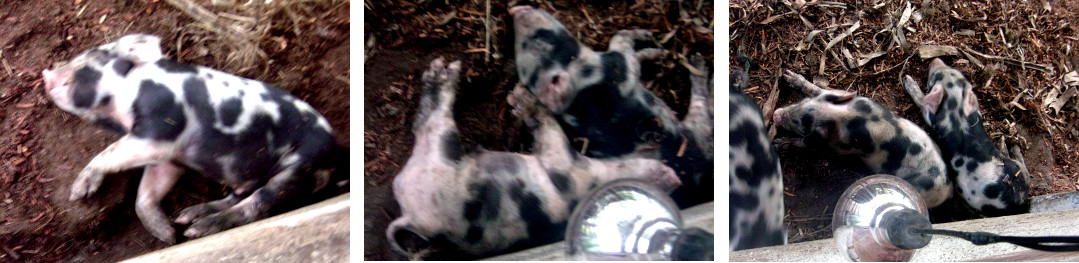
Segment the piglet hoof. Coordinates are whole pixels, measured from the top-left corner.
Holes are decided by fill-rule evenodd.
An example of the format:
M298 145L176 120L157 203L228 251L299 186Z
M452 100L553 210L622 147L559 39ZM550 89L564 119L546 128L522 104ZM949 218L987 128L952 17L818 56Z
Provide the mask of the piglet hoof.
M176 244L175 231L172 227L168 226L162 226L154 227L146 226L146 228L153 236L169 245Z
M87 197L95 193L101 184L103 179L103 174L95 172L90 169L83 169L79 174L72 186L71 193L68 200L73 201Z
M426 83L436 83L441 84L437 86L443 88L449 87L452 88L457 82L461 66L461 61L455 61L447 65L443 58L439 57L432 61L428 70L423 73L422 80Z
M651 60L657 60L662 58L668 54L668 51L663 49L657 48L645 48L636 52L635 54L638 60L644 61Z
M635 29L631 30L620 30L615 34L620 35L632 40L645 40L652 39L653 35L650 31L643 29Z
M517 85L507 96L507 103L514 109L510 112L516 117L520 119L529 127L535 127L539 124L532 115L535 111L536 103L536 97L520 85Z
M690 77L692 84L692 93L706 97L711 94L710 87L708 84L708 72L710 72L707 66L707 62L703 56L699 53L696 53L690 57L689 61L691 66L695 68L699 73L703 73L703 75L698 75L697 72L691 73Z
M220 212L222 210L216 207L210 203L205 203L186 208L180 211L179 214L174 221L175 223L180 224L186 225L199 218L205 217L205 216Z
M186 238L197 238L217 233L246 223L242 216L238 214L230 213L228 211L214 214L202 218L196 219L194 221L183 233Z

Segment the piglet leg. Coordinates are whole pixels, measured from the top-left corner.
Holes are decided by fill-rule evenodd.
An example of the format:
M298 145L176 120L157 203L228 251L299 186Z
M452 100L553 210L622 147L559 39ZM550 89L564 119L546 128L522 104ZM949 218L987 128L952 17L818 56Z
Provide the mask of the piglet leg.
M784 70L784 79L789 83L791 87L795 88L804 93L810 96L816 96L820 94L824 89L820 87L807 80L804 76L793 72L789 70Z
M514 108L512 112L518 118L523 120L530 129L535 140L532 149L546 168L559 168L564 169L572 164L572 156L577 154L571 147L564 133L561 128L548 110L538 103L536 97L518 84L506 99L509 105Z
M169 244L175 244L174 230L169 220L163 212L160 206L160 202L167 194L175 184L183 172L183 168L169 162L164 162L147 165L144 170L143 176L139 185L138 193L136 201L136 213L145 227L157 238Z
M623 52L629 54L636 54L634 50L634 42L638 40L643 40L652 39L652 32L642 29L636 29L634 30L620 30L610 40L608 51L612 51Z
M908 94L913 100L915 104L921 109L923 113L923 117L927 125L932 125L931 110L924 102L925 95L922 91L918 83L909 75L905 75L903 80L903 84L904 88Z
M692 83L690 104L686 116L683 121L683 126L687 128L696 141L700 143L702 149L706 149L706 154L711 154L714 124L711 99L712 97L712 89L707 75L702 76L691 73L690 78ZM699 54L695 54L690 58L692 66L703 72L709 72L705 59Z
M305 176L304 171L310 171L313 157L303 156L299 152L285 156L273 169L273 175L263 187L259 188L235 205L223 211L200 218L196 218L184 233L185 237L194 238L204 236L243 225L268 216L271 208L284 201L298 198L303 194L310 194L315 187L315 180L310 176Z
M186 225L191 223L194 220L212 214L217 213L235 205L240 201L240 198L234 194L230 194L222 199L208 202L186 208L180 211L179 215L173 222Z
M73 201L93 194L100 186L105 174L117 172L128 169L143 166L151 163L167 161L174 157L175 147L173 142L157 142L147 139L138 138L129 134L122 137L97 155L78 175L73 185L69 199Z

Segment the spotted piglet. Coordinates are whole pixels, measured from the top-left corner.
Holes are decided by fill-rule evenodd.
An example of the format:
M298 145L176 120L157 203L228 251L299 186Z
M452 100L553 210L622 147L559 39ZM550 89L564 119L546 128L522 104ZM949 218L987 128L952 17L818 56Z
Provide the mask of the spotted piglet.
M679 207L686 207L714 200L714 185L712 148L713 118L711 110L711 86L704 75L704 81L693 81L689 108L683 120L679 121L672 110L661 100L643 86L640 80L640 60L660 58L666 51L653 48L635 50L635 41L651 40L652 33L642 29L619 31L611 38L607 52L598 52L578 42L566 28L548 12L528 6L516 6L509 9L514 19L515 41L515 63L521 83L537 96L538 100L556 115L570 138L584 138L583 150L587 156L602 158L630 156L641 156L662 160L674 169L682 179L683 185L671 195ZM706 69L704 58L697 56L689 61L698 69Z
M889 110L867 98L858 96L854 93L840 90L823 89L811 83L802 76L787 70L783 78L793 87L810 96L799 103L775 110L773 120L777 127L791 131L803 137L801 141L807 147L831 151L840 155L857 154L873 173L890 174L899 177L914 185L930 209L939 205L952 196L952 183L947 176L947 169L938 148L929 135L912 122L896 115Z
M461 67L460 62L444 63L442 59L435 59L422 77L422 98L412 129L416 139L412 154L392 183L394 195L401 208L401 216L390 223L385 233L394 251L410 256L427 255L439 257L471 258L496 254L511 249L523 248L554 242L563 239L567 219L578 200L585 197L590 190L616 179L635 178L648 180L667 190L676 188L680 183L672 170L658 161L644 158L592 159L575 152L556 121L545 108L539 105L529 92L518 86L506 99L514 107L513 114L524 120L534 136L533 155L480 150L474 151L463 150L452 114L452 107Z
M927 85L930 89L929 94L923 94L917 82L910 76L904 77L904 87L917 106L922 109L926 123L934 129L937 142L941 145L945 157L955 175L961 195L968 205L986 215L994 216L1024 213L1029 210L1029 192L1028 175L1022 159L1017 151L1015 155L1019 161L999 152L992 144L983 126L983 120L979 112L979 105L971 84L959 71L948 66L938 58L933 60L929 66L929 75Z
M782 191L782 177L779 160L775 148L766 132L763 115L754 100L740 92L748 79L745 72L736 70L731 75L729 97L729 122L730 194L729 250L733 251L758 247L782 245L786 243L786 233L783 221L784 213Z
M326 185L330 174L321 163L336 144L328 121L308 104L268 84L199 66L183 64L166 58L160 53L159 37L147 35L128 35L119 40L89 50L63 65L42 72L48 98L61 109L122 133L122 137L93 158L77 176L71 188L70 200L90 197L97 191L105 175L133 168L145 167L136 201L136 213L149 232L166 243L175 243L173 222L188 226L182 235L192 238L208 235L270 216L278 204L312 193ZM173 221L161 210L160 203L186 169L191 169L206 177L229 187L231 191L226 198L183 209Z

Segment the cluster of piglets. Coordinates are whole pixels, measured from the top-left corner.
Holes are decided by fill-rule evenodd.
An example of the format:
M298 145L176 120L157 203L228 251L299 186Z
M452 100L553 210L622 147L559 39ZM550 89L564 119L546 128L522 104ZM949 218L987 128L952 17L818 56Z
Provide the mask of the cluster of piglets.
M97 191L105 175L132 168L145 167L138 189L136 213L148 231L161 240L171 244L176 241L173 223L188 225L182 235L192 238L211 234L267 217L278 211L272 209L282 202L309 194L328 184L330 174L323 162L336 144L328 121L308 104L270 85L204 67L184 64L165 58L160 50L158 37L149 35L127 35L116 41L93 48L62 65L42 72L48 98L63 110L122 133L122 137L93 158L77 176L71 189L70 200L90 197ZM187 168L232 188L226 198L182 209L176 218L169 220L159 204Z
M640 58L658 58L666 52L658 49L634 50L634 41L650 38L652 33L644 30L622 30L612 38L608 52L600 53L580 44L564 26L545 11L526 6L510 8L516 34L516 64L521 83L506 97L515 116L523 121L534 137L531 154L462 149L452 114L452 107L461 65L436 59L422 77L422 95L413 128L416 139L412 154L393 181L393 192L401 208L401 216L391 223L386 232L391 248L404 255L471 258L558 241L564 237L566 221L577 203L592 190L610 181L625 178L645 180L672 193L679 206L686 207L713 200L711 84L708 76L692 75L692 94L690 108L684 120L678 122L673 111L640 83ZM694 67L708 71L704 57L694 56L689 60ZM580 151L573 148L569 138L584 138L586 146Z
M809 82L802 76L788 71L784 76L789 85L811 96L798 103L774 111L773 119L777 127L791 131L801 137L800 145L839 154L857 155L873 173L893 174L914 185L929 208L936 207L955 194L964 199L967 205L985 215L994 216L1023 213L1029 210L1029 188L1026 169L1017 150L1013 153L1020 161L1015 160L997 150L991 143L983 127L977 101L970 83L956 70L936 59L929 65L929 95L924 94L909 75L904 81L905 89L923 111L926 122L934 131L934 138L910 121L897 116L889 110L866 98L844 91L823 89Z
M929 75L927 85L932 90L925 95L911 76L904 77L904 88L923 112L926 123L936 132L936 141L941 147L945 158L952 169L960 194L969 206L987 215L993 216L1026 213L1030 206L1029 200L1030 188L1028 181L1029 175L1018 148L1013 148L1010 154L1003 154L994 147L984 129L978 103L970 82L957 70L948 66L939 59L934 59L929 66Z
M694 76L689 108L683 120L679 121L672 110L662 101L644 87L640 80L640 60L658 58L667 52L653 48L635 50L633 42L652 38L648 30L621 30L611 38L607 52L597 52L579 43L567 29L547 12L527 6L517 6L509 10L514 18L516 65L521 83L538 98L539 102L554 113L570 138L584 138L586 142L583 152L588 156L600 158L616 158L635 156L661 160L675 170L682 181L682 186L672 193L672 198L682 208L714 200L714 186L712 146L713 120L710 86L706 77Z

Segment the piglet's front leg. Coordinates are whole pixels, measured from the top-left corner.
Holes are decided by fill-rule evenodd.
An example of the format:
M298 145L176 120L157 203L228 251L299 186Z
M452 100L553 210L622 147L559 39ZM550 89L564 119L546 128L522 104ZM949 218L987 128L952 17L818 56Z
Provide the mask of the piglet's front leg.
M128 134L112 144L96 156L90 162L78 175L73 185L69 199L72 201L86 197L96 192L102 183L105 174L117 172L128 169L143 166L151 163L167 161L174 157L174 142L155 142L148 139L138 138Z

